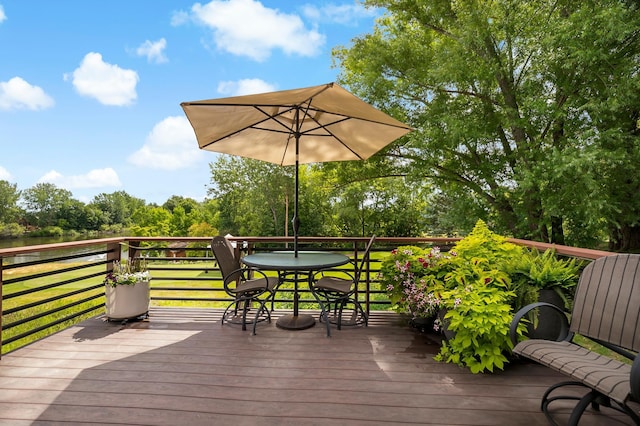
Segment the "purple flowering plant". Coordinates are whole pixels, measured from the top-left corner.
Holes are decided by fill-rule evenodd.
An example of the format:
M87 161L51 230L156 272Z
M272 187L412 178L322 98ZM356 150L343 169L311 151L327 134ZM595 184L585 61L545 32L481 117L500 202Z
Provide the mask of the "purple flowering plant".
M444 290L444 279L449 269L448 262L457 255L454 250L444 254L438 246L424 249L416 246L402 246L393 250L387 258L381 264L380 279L389 296L392 303L397 312L409 314L411 319L435 317L442 304L442 290Z

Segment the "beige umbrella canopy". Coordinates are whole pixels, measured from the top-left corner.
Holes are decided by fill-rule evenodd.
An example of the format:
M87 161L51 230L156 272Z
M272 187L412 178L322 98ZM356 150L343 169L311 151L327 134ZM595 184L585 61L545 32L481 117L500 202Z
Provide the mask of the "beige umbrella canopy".
M410 127L368 104L333 82L311 87L252 95L187 102L180 103L195 132L196 138L201 149L256 159L282 165L296 165L294 224L294 248L297 256L298 218L298 164L336 161L365 160L398 138L411 131Z

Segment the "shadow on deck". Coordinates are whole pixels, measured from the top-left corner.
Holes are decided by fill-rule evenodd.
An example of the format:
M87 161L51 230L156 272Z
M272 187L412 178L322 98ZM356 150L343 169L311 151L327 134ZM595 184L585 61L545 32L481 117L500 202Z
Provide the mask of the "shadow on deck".
M547 386L564 379L550 370L532 363L512 362L502 372L475 375L454 365L435 362L432 358L439 351L438 336L420 333L402 323L400 317L392 313L374 312L369 327L346 328L326 338L324 325L301 331L280 330L274 322L259 324L256 337L234 325L219 326L221 311L183 308L153 308L149 320L124 324L94 318L4 356L0 362L0 424L16 425L95 424L158 425L337 425L405 425L409 424L458 425L546 425L547 421L540 410L540 399ZM588 409L581 425L633 424L629 419L603 407L601 414ZM558 420L567 421L570 408L566 406L556 411Z

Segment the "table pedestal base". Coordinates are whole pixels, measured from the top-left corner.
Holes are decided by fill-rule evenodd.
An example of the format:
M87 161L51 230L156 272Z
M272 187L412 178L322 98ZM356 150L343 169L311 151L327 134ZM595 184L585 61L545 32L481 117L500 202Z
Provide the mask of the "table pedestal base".
M315 320L312 315L298 315L288 314L280 317L276 322L276 326L283 329L292 330L301 330L309 328L315 326Z

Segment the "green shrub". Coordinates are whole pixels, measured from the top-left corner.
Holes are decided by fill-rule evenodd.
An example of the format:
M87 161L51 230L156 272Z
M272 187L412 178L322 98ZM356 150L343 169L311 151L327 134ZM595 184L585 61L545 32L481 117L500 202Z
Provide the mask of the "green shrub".
M444 342L436 359L465 366L475 373L504 368L512 349L509 337L509 329L517 296L513 289L510 273L513 268L513 260L529 254L525 249L490 231L483 221L478 221L472 232L457 243L451 251L445 254L434 248L426 250L411 246L400 247L382 262L381 280L385 285L393 304L398 311L411 314L412 318L433 316L439 309L445 312L443 319L434 321L437 328L446 326L452 337Z
M493 372L495 368L503 369L508 360L506 355L511 352L512 346L509 336L509 329L512 316L511 308L507 300L513 295L505 289L479 282L464 287L459 286L454 289L443 292L443 306L447 309L444 317L450 331L454 333L452 338L443 342L440 352L435 359L441 361L449 362L468 367L472 373L477 373L487 371Z

